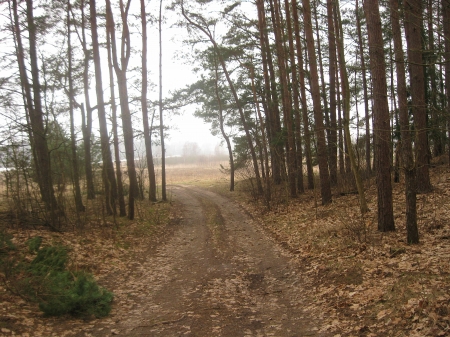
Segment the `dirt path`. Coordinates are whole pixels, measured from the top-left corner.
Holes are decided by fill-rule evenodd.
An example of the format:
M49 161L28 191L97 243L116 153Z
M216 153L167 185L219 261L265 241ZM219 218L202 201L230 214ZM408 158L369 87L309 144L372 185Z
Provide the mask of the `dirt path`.
M135 265L126 282L129 287L120 287L123 291L116 292L117 301L111 317L90 325L81 325L74 329L79 336L299 336L323 336L319 331L321 325L307 309L308 300L303 297L301 275L288 254L271 240L251 222L252 220L231 201L214 193L192 187L174 186L172 190L175 204L182 209L184 216L170 238L141 263Z

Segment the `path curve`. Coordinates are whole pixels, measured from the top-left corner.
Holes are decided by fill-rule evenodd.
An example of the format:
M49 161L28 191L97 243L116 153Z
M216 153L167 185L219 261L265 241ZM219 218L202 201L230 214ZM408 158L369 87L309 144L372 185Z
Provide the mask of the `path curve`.
M183 218L169 239L137 266L132 280L133 290L127 293L128 300L117 303L110 318L92 325L89 333L79 335L88 336L190 336L203 337L222 336L226 337L249 336L326 336L319 333L320 323L308 309L308 301L303 294L300 270L292 260L290 254L268 237L239 206L232 201L215 193L191 186L171 186L175 206L182 209Z

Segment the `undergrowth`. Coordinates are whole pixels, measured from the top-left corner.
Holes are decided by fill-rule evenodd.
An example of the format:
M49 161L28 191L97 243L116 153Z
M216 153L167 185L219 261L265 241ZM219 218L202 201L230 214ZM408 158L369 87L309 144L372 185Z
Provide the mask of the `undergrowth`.
M8 289L26 300L38 303L40 308L46 316L58 316L68 314L78 317L103 317L109 314L113 297L112 293L98 285L91 274L84 271L73 271L67 269L68 255L68 249L61 245L41 246L42 238L36 237L29 239L26 243L29 252L19 252L11 242L11 238L2 234L0 238L0 271L3 275L2 280Z

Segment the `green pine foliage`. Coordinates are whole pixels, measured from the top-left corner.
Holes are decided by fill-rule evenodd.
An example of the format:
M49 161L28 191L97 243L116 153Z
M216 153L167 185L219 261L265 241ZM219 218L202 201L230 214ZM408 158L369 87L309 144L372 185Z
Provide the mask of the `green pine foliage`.
M75 272L67 270L68 250L65 246L58 245L41 247L42 237L30 238L26 243L30 253L37 255L32 260L19 257L15 254L15 259L6 273L5 265L0 264L2 271L7 277L17 293L31 301L38 302L40 308L46 316L59 316L67 314L78 317L103 317L109 314L114 294L99 286L91 274L80 270ZM9 237L0 236L0 251L5 247L13 247Z

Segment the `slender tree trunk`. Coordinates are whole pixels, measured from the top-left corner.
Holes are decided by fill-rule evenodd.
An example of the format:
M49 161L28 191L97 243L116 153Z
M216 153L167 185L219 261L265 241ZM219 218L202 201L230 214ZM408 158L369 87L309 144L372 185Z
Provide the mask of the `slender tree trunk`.
M128 219L134 220L135 197L143 198L139 195L139 191L135 166L134 153L134 139L132 125L131 114L129 106L129 98L127 84L127 69L130 56L131 48L130 36L127 19L129 6L131 0L128 0L125 7L123 0L120 0L120 7L122 26L121 48L120 57L120 64L119 66L115 34L115 26L110 4L110 0L106 0L107 12L108 31L111 36L111 43L114 69L117 77L119 95L121 110L122 125L129 180L128 211Z
M363 84L364 105L365 119L365 130L366 134L365 145L365 153L366 169L369 176L371 172L371 161L370 128L369 105L368 91L365 60L363 40L361 30L361 21L359 11L359 4L358 0L356 0L356 18L358 41L359 53L361 61L361 68Z
M149 124L147 94L148 89L147 68L147 19L144 0L140 0L141 9L142 39L142 81L141 104L143 120L144 134L144 138L146 150L146 156L149 179L149 201L156 201L156 180L155 173L152 150L152 143L151 141L152 131L149 126Z
M294 169L295 173L295 177L297 180L296 188L300 193L304 193L303 174L303 164L302 147L300 125L300 117L299 88L295 55L294 39L293 32L289 0L285 0L286 23L288 32L289 48L289 54L292 79L293 112L295 119L295 124L291 121L292 126L295 131L291 137L295 140L295 144L292 144L294 149L293 153L296 164ZM292 120L292 112L291 115L290 113Z
M448 131L448 161L450 167L450 84L449 86L450 80L450 0L441 0L442 9L443 25L444 34L445 56L445 71L446 89L445 94L446 100L445 113L447 117L446 119Z
M331 146L330 140L331 136L331 131L328 101L325 87L326 87L323 64L322 59L322 51L320 38L319 31L319 27L317 13L317 0L313 1L314 11L314 17L316 33L317 49L318 62L319 68L321 87L321 96L323 100L324 113L326 130L327 137L328 153L329 157L330 157L331 150L330 146ZM333 185L331 177L331 171L330 174L330 183ZM329 158L329 167L331 163L330 158Z
M72 55L71 34L70 11L70 1L68 1L67 8L67 17L68 43L68 69L69 99L70 129L71 141L70 147L71 147L73 178L73 186L75 194L75 207L78 212L85 212L85 206L83 205L80 186L79 175L78 160L77 155L75 134L74 119L74 106L73 102L74 94L73 86L72 69Z
M81 110L84 153L85 158L84 162L86 179L87 195L87 199L95 199L94 175L92 168L91 142L92 130L92 111L89 94L89 63L91 58L91 54L87 47L85 28L86 26L84 10L85 5L85 1L81 0L80 4L81 12L81 22L82 40L81 42L84 56L83 63L83 86L85 101L85 112L83 106Z
M399 107L399 112L401 136L402 142L401 149L405 174L406 213L407 243L419 243L419 235L417 225L416 196L416 176L412 145L413 136L409 124L406 77L404 65L404 58L401 33L399 18L399 5L397 0L390 0L390 6L392 29L397 78L397 88Z
M265 19L264 8L264 2L261 0L256 0L258 15L258 26L262 60L264 81L265 98L268 109L266 115L267 120L266 124L267 128L268 141L270 150L270 155L272 171L272 176L275 183L278 184L281 182L281 176L280 169L281 171L280 160L274 140L277 138L275 128L274 120L277 116L275 110L279 108L273 101L272 97L271 80L269 75L268 58L271 57L269 47L266 43L267 28ZM277 92L274 91L276 99L277 99Z
M275 184L280 184L283 176L285 176L284 154L284 150L281 139L282 135L280 119L279 103L278 90L273 63L272 54L270 50L270 45L267 30L267 26L265 14L264 1L262 0L257 0L258 11L260 27L260 34L262 34L263 57L265 56L267 63L269 83L270 83L270 100L268 100L269 106L270 107L269 114L270 125L268 128L270 131L269 135L271 151L272 167L272 175ZM263 67L265 64L263 60Z
M112 159L106 120L106 115L103 92L101 66L98 38L96 5L95 0L90 0L90 17L91 25L92 43L96 85L97 103L98 116L100 131L103 166L103 178L105 189L106 212L110 215L116 213L115 204L117 196L117 186Z
M215 93L218 105L219 113L219 125L222 136L226 143L228 152L230 169L230 191L234 191L235 178L235 174L234 161L231 143L230 138L225 131L224 126L223 105L222 101L220 97L218 83L219 83L218 66L217 59L217 55L215 52L215 59L214 57L215 65ZM265 176L269 176L268 174Z
M39 79L39 73L36 39L36 26L34 21L33 4L33 0L26 0L27 10L27 18L29 38L29 53L31 70L33 99L29 106L30 108L29 113L35 149L37 168L39 171L38 177L40 177L40 187L42 198L47 208L51 215L52 227L59 226L59 215L63 212L58 205L54 192L51 167L50 156L48 149L46 130L44 123L44 115L41 98L41 87Z
M415 143L416 157L417 191L420 193L426 193L432 190L429 173L429 158L427 128L427 111L425 99L425 86L423 60L421 47L422 43L421 31L422 29L422 0L405 0L404 8L405 16L405 33L406 37L408 58L410 70L410 80L413 116L414 116L414 126L416 133L416 139Z
M318 159L320 175L321 195L323 205L331 203L332 199L327 158L327 150L325 138L325 131L323 121L322 110L320 100L320 92L317 69L317 63L316 59L311 17L311 8L308 0L302 0L307 47L310 64L311 82L311 91L313 100L315 123L315 127L318 151Z
M282 95L282 102L284 119L283 120L285 128L287 132L287 146L286 151L288 174L288 179L289 193L291 197L297 197L297 190L295 176L295 147L293 129L292 112L291 114L292 105L288 85L289 81L289 77L286 70L285 50L283 46L283 33L281 15L281 6L278 0L271 0L270 2L272 14L272 18L274 29L275 41L277 52L279 75L280 84Z
M254 101L256 107L257 115L260 121L260 127L262 139L262 146L264 154L264 159L261 163L261 166L265 168L266 174L262 176L265 178L265 190L266 204L268 208L270 208L271 194L270 178L269 171L268 153L265 133L264 128L263 121L259 105L257 98L256 90L254 80L255 75L254 72L254 68L252 64L249 68L251 80L253 97Z
M349 123L350 117L350 91L348 79L348 75L346 66L344 48L343 36L340 35L337 41L338 43L338 52L340 67L341 80L343 99L344 97L344 118L343 122L344 126L344 130L351 167L353 172L359 197L360 209L361 214L365 214L369 210L367 204L363 185L360 173L356 161L356 157L352 146ZM337 24L342 34L342 23L340 19L340 15L338 14L338 20ZM335 10L339 12L339 2L335 2Z
M365 0L364 5L364 9L366 17L369 42L369 51L371 56L370 60L372 77L374 104L373 108L374 120L374 129L377 134L375 138L375 147L377 164L375 166L377 174L378 208L378 229L383 232L395 230L393 211L392 188L390 168L390 127L389 110L387 98L386 67L383 46L383 40L378 0Z
M437 53L435 44L434 40L433 13L433 4L436 0L427 0L427 4L428 38L428 51L429 49L428 66L426 70L429 72L431 95L429 105L431 112L431 137L433 144L433 156L439 156L443 154L443 147L441 134L439 122L439 112L437 102L437 98L438 94L437 90L436 67L435 62L436 62L434 57Z
M336 39L334 27L333 12L333 0L327 0L327 14L328 32L329 54L329 72L330 110L330 127L329 148L330 154L329 158L330 162L330 181L332 185L337 185L337 134L336 111L336 45L335 41Z
M311 142L310 128L309 123L307 105L305 79L305 72L303 58L302 48L302 44L300 36L300 30L297 4L297 0L291 0L294 25L294 32L296 41L296 45L299 83L301 98L300 100L302 109L301 113L303 121L304 144L305 150L305 156L307 172L307 185L308 189L314 189L314 174L312 165Z
M162 150L161 156L161 160L162 170L161 168L162 183L161 187L162 193L162 200L165 201L167 200L166 189L166 180L165 157L165 153L164 130L163 112L162 91L162 0L160 0L159 17L159 77L159 104L160 126L160 132L161 152Z
M118 130L117 111L116 99L115 94L114 75L111 46L111 37L107 30L106 34L107 44L108 66L110 89L110 94L112 117L112 123L113 143L115 164L115 168L117 183L117 195L119 207L119 217L126 217L126 207L125 203L122 172L120 155L119 142Z

